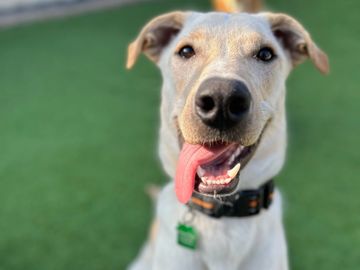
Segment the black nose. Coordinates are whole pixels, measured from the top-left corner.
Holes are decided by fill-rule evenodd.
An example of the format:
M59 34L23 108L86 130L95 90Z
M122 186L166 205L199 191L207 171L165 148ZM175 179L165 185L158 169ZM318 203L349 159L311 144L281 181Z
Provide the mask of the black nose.
M239 123L246 118L250 108L251 100L251 96L247 87L242 81L220 78L210 78L202 83L199 88L195 98L195 103L196 113L205 124L214 128L223 130L228 129Z

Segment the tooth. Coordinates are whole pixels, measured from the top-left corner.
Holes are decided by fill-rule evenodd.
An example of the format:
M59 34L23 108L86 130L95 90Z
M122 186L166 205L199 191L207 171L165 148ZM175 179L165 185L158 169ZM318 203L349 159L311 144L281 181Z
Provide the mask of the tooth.
M220 179L220 184L224 184L225 183L225 179L221 180Z
M204 176L206 171L200 166L198 166L197 171L197 173L200 178Z
M200 177L201 181L205 183L206 185L207 183L208 178L206 177Z
M231 179L232 179L236 176L240 169L241 165L242 164L238 163L230 170L229 169L227 173L229 177Z
M244 147L240 145L234 152L230 157L228 161L228 164L232 164L235 159L242 151Z
M235 154L231 155L231 156L228 161L228 164L232 164L232 162L233 162L235 158Z

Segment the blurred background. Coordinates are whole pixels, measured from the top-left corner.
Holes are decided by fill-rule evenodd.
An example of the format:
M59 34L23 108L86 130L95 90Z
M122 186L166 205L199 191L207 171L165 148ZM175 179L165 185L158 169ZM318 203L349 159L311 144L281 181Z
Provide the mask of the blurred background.
M127 45L149 19L164 12L177 9L211 10L210 2L206 0L141 1L121 0L108 1L44 0L0 0L0 269L8 270L89 269L123 269L135 256L146 237L153 210L151 202L143 190L147 183L164 184L167 180L156 157L157 135L161 78L157 68L143 57L131 72L124 69ZM292 269L360 269L360 201L358 193L360 189L359 171L360 159L359 149L360 83L358 53L360 49L360 1L267 0L266 4L272 10L286 12L300 20L330 57L331 74L324 78L308 62L298 68L289 77L287 103L290 136L287 165L276 180L284 195L286 228Z

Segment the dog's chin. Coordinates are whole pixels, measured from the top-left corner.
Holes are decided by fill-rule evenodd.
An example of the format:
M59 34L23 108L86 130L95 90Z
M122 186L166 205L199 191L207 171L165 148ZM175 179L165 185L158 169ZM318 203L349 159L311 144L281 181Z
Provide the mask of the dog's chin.
M223 148L224 150L214 159L201 164L197 168L195 179L194 192L200 193L206 196L215 196L222 197L230 195L236 191L241 178L240 176L241 172L253 157L260 143L265 130L268 124L265 124L257 139L250 145L245 146L238 142L227 142L229 143L218 142L204 143L203 146L210 149L215 148ZM182 136L179 136L179 142L181 146L184 142Z

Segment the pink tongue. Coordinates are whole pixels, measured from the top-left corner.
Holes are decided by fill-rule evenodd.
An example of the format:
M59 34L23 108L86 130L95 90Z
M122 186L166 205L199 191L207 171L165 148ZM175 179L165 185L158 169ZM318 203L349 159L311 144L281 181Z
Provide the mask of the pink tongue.
M218 146L209 148L202 145L193 145L184 143L183 147L180 153L177 166L175 181L175 189L178 200L182 203L187 203L191 197L192 193L194 189L196 172L199 165L209 162L215 159L227 150L231 145L218 145Z

